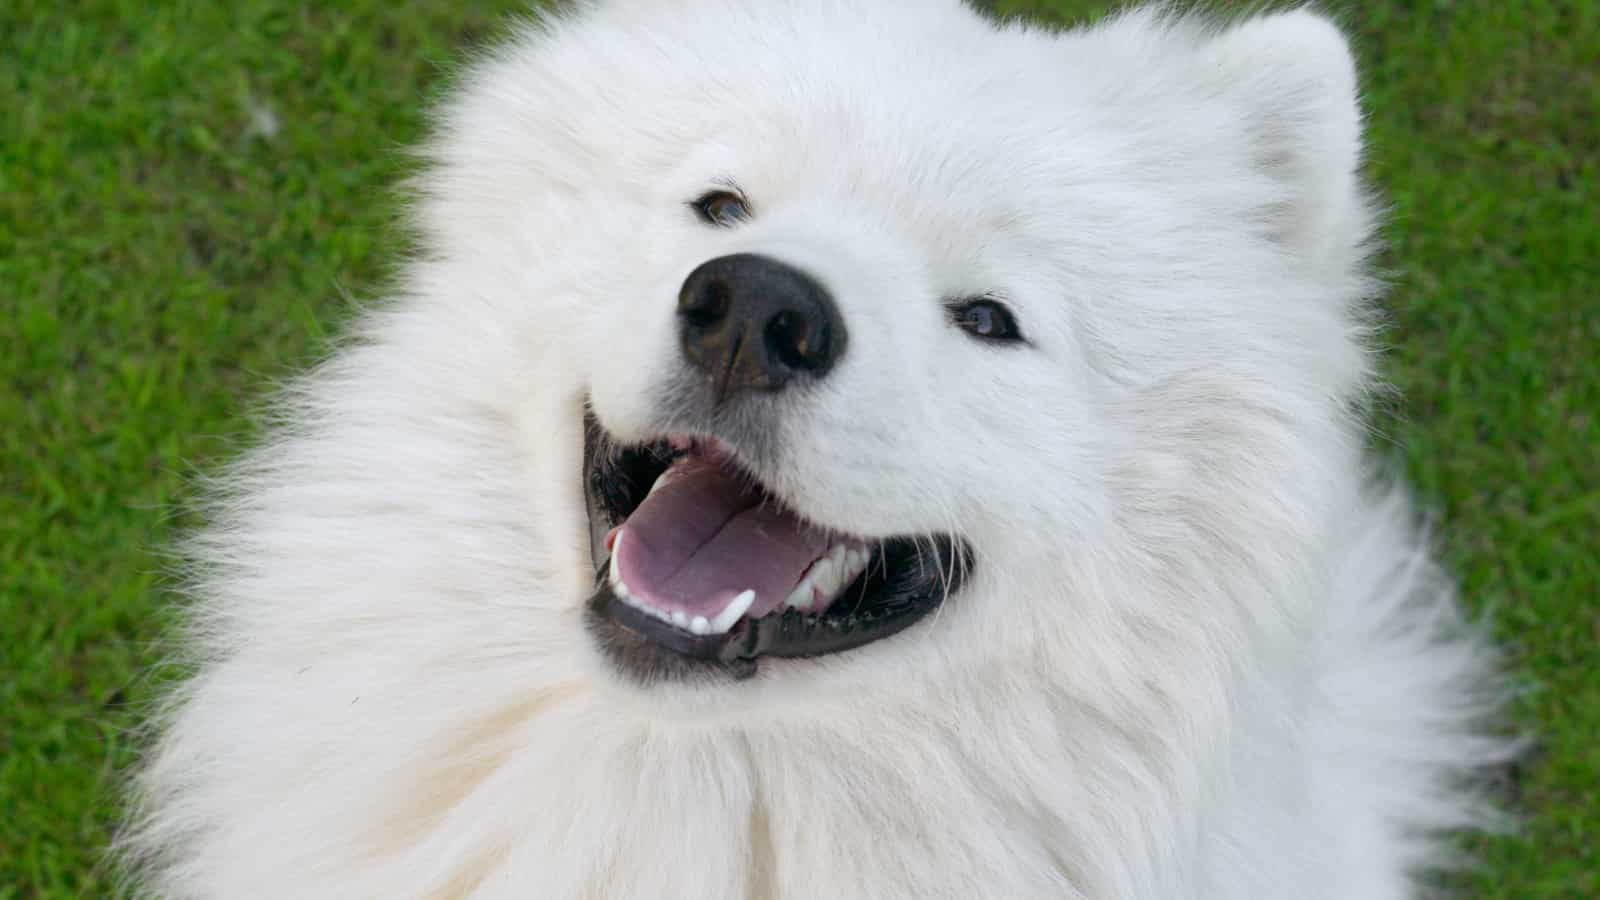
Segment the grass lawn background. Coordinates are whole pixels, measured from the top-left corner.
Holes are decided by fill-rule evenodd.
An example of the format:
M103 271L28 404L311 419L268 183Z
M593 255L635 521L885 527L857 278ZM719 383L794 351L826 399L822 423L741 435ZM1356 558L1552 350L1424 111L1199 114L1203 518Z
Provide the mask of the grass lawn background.
M358 299L376 295L405 238L393 225L404 148L421 133L423 101L440 87L461 50L497 34L518 2L209 0L8 0L0 5L0 898L103 896L112 888L100 854L116 812L115 781L132 756L127 731L152 693L153 643L163 628L162 553L189 522L174 510L195 471L212 467L251 435L246 414L270 383L312 360ZM1370 110L1371 176L1394 204L1385 263L1393 277L1387 371L1406 396L1380 424L1384 442L1443 516L1442 541L1474 607L1488 612L1531 689L1516 711L1542 744L1514 785L1528 825L1518 837L1477 842L1484 869L1462 882L1467 896L1600 898L1600 375L1600 4L1578 0L1373 0L1337 6L1358 42ZM1105 9L1105 2L1001 2L1000 8L1065 22Z

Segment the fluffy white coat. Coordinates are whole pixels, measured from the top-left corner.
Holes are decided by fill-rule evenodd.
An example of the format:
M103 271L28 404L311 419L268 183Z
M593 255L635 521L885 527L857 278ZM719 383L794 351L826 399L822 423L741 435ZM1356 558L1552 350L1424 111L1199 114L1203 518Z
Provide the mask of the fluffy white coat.
M174 695L140 781L140 807L123 843L143 891L164 898L1325 898L1414 897L1418 875L1447 860L1447 832L1493 821L1470 777L1508 752L1486 727L1497 697L1490 650L1464 623L1399 490L1375 485L1362 453L1371 208L1357 184L1361 125L1351 54L1332 24L1301 10L1221 26L1142 11L1066 34L988 21L952 0L643 0L589 5L542 19L467 71L441 114L414 210L426 248L342 352L291 391L273 438L225 476L213 526L194 545L193 677ZM675 361L671 310L683 276L705 258L748 249L815 271L833 290L851 330L851 353L814 402L779 427L791 464L762 476L804 515L865 535L942 530L965 535L977 555L971 579L932 619L892 639L817 661L776 661L747 683L637 689L611 673L579 623L592 578L579 476L583 403L621 438L643 438ZM1030 346L997 352L948 327L942 298L999 294L1017 310ZM697 223L684 202L727 180L749 195L755 215L736 229Z

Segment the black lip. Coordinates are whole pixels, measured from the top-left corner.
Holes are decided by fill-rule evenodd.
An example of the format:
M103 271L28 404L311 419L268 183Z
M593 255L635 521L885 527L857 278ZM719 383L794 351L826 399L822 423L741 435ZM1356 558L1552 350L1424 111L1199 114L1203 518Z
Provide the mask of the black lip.
M660 444L618 450L608 446L609 438L591 415L586 423L584 477L597 585L585 608L585 626L614 665L641 682L720 675L743 679L756 673L758 658L814 657L851 650L896 634L924 618L959 588L973 565L970 549L962 539L946 535L906 537L881 542L865 571L828 610L818 614L789 609L738 622L727 634L700 636L645 614L618 598L606 582L607 562L599 552L605 531L632 512L657 475L670 464L672 452Z

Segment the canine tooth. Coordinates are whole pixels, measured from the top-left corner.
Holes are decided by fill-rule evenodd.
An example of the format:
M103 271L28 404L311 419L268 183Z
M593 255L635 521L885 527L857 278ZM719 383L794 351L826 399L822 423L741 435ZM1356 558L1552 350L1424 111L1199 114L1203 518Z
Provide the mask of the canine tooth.
M828 572L833 569L832 561L828 556L824 556L813 563L800 583L794 588L786 599L786 604L803 610L809 610L814 605L817 589L824 583Z
M831 586L828 592L829 596L836 596L850 583L850 573L845 569L841 568L835 570Z
M609 563L608 579L614 591L623 598L629 598L629 594L620 572L620 558L623 542L624 533L621 529L616 532Z
M806 610L810 608L812 600L812 579L809 574L791 592L785 599L785 606Z
M836 594L840 591L849 583L850 573L847 566L841 565L833 569L832 586L829 592L831 594Z
M753 604L756 596L753 589L747 589L732 600L716 618L709 623L708 633L727 633L737 621L747 613Z
M690 621L689 630L698 635L704 635L710 633L710 624L706 617L702 616L696 616Z
M676 610L671 613L670 617L670 621L679 628L688 629L689 625L689 620L686 614L680 610Z
M823 598L830 598L838 591L842 575L841 567L830 559L820 565L814 585L820 593Z
M785 606L806 610L810 609L812 597L812 580L809 573L791 592L785 599Z
M842 542L832 546L827 553L812 564L805 577L791 592L785 600L785 605L807 611L823 600L830 599L859 575L870 558L867 552L847 543Z
M834 579L833 573L834 569L830 562L824 562L818 566L811 580L812 586L826 594L831 591L831 585Z

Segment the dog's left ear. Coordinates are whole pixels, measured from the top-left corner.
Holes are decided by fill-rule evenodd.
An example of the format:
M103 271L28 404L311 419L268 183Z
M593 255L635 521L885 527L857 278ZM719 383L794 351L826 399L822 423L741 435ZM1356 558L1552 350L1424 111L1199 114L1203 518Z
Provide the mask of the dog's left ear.
M1266 212L1273 217L1273 229L1285 242L1312 257L1341 256L1365 235L1368 217L1357 175L1361 157L1361 121L1354 61L1347 39L1331 21L1311 11L1298 10L1251 19L1221 32L1200 46L1198 80L1232 102L1254 162L1282 185L1286 199Z

